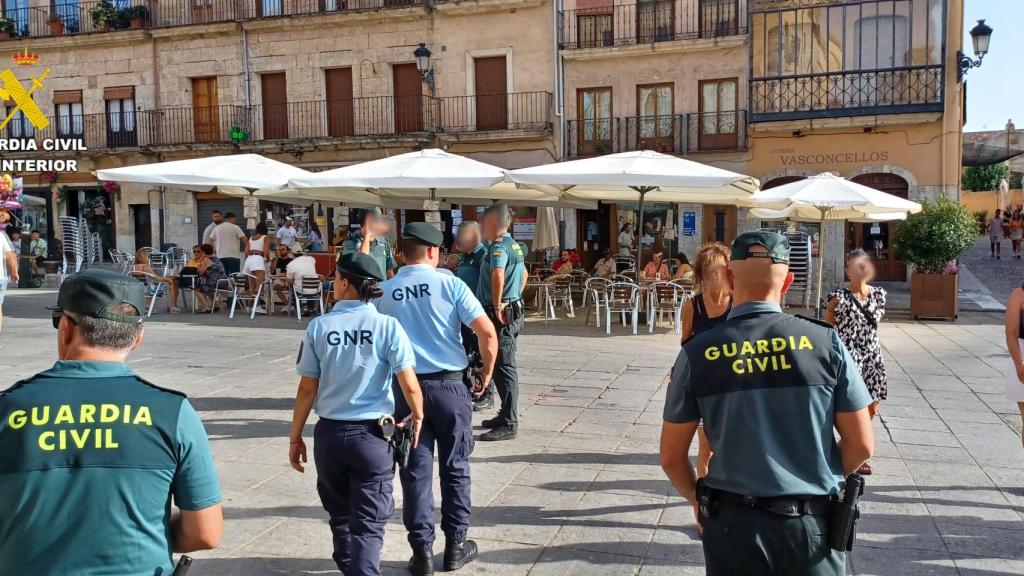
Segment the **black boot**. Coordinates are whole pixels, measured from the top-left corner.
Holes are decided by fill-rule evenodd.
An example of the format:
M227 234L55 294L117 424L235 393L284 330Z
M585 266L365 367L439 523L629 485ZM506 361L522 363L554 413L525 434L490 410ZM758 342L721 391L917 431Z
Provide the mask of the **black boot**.
M459 569L476 559L478 555L478 550L476 542L472 540L466 540L458 541L448 540L446 543L444 557L444 571L454 571Z
M408 569L410 573L416 576L424 576L434 574L434 562L432 552L428 552L422 553L414 553L408 563Z
M482 434L479 439L482 441L499 441L512 440L516 439L517 435L516 429L506 425L502 426L499 426Z
M505 425L505 420L499 416L493 418L484 420L480 423L484 428L493 429L501 427Z

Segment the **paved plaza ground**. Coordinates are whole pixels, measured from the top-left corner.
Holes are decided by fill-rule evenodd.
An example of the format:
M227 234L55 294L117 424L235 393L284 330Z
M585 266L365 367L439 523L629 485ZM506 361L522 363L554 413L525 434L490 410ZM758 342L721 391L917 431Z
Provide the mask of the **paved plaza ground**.
M690 507L672 491L658 464L657 447L667 375L678 349L678 338L665 328L635 336L615 325L612 335L564 318L549 323L529 321L520 342L523 417L518 441L477 444L472 459L474 514L470 536L480 542L481 559L460 571L464 574L528 575L703 575L702 554ZM890 395L876 424L876 449L857 546L850 560L850 573L866 575L989 575L1024 574L1024 449L1021 445L1019 413L1002 395L1005 357L1000 314L969 311L957 322L916 323L895 313L881 328L890 377ZM290 319L158 314L147 324L146 343L132 358L132 365L145 379L187 392L207 425L223 485L226 526L221 549L196 555L194 575L335 574L326 517L315 492L315 470L297 474L287 465L288 431L295 387L294 358L304 325ZM54 333L42 307L55 300L53 290L8 292L0 363L6 384L51 365L55 355ZM403 574L408 551L401 516L401 490L396 490L398 508L388 524L383 563L385 574Z

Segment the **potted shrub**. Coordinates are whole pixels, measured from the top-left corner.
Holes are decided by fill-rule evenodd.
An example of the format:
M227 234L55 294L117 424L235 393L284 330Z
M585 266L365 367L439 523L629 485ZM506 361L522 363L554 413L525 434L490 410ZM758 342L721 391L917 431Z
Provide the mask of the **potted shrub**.
M937 201L924 203L922 212L910 216L896 228L894 243L898 257L907 261L913 266L911 281L911 313L913 317L941 317L955 319L958 315L957 291L958 283L956 260L976 242L978 229L975 219L961 204L941 196Z
M974 213L975 218L979 228L979 235L985 235L987 226L987 219L988 221L987 211L981 210Z
M50 29L51 35L56 36L63 35L65 30L65 25L63 20L60 15L54 13L49 16L47 21Z
M90 10L90 17L95 28L105 31L109 31L117 18L117 11L112 4L106 0L104 0Z
M15 25L14 21L8 18L4 17L0 17L0 39L9 39L13 30L14 30Z
M130 28L137 29L142 28L148 18L148 8L144 5L137 5L125 9L125 16L129 23Z

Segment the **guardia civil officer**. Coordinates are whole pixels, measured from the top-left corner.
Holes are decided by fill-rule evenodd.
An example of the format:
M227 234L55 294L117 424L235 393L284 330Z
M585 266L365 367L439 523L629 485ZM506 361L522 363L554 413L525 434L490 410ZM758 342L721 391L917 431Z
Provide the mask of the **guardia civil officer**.
M144 285L129 277L105 270L91 269L68 276L61 285L53 315L59 360L49 369L18 383L0 395L0 575L142 575L169 574L173 568L171 553L216 548L222 532L221 495L206 432L185 395L146 382L125 365L127 356L143 342Z
M482 241L479 224L473 221L465 221L459 226L456 242L459 249L462 253L456 273L457 277L465 282L472 292L476 294L480 279L480 268L486 253L486 248ZM462 326L462 333L463 342L467 355L479 354L479 349L476 337L468 327ZM474 401L473 411L481 411L491 408L493 404L493 387L487 386L481 396Z
M468 362L459 327L468 326L478 339L483 363L481 385L472 392L479 396L490 381L497 349L497 338L494 328L472 291L458 277L438 273L437 267L444 238L442 232L428 223L410 223L403 229L402 252L405 264L395 276L382 285L383 296L375 302L381 313L395 317L408 331L416 357L416 376L422 386L426 418L419 445L410 455L408 465L400 473L403 492L404 521L413 553L407 568L414 574L433 574L434 504L432 489L434 447L436 442L441 484L442 530L445 536L444 570L456 570L477 557L477 543L466 539L471 513L469 456L473 449L472 396L463 379ZM402 419L410 410L400 400L395 416Z
M771 575L844 575L845 554L831 549L828 534L832 504L847 475L857 470L873 451L873 435L867 408L872 401L852 359L831 326L782 313L780 302L793 277L788 268L790 247L783 235L762 231L739 235L732 246L731 278L734 304L727 321L686 341L677 359L666 400L661 445L661 464L678 492L693 504L703 527L703 544L708 575L760 574ZM701 417L713 452L708 474L699 487L686 453ZM837 446L832 427L837 428L841 439Z
M498 203L488 207L483 214L482 226L483 236L488 242L487 251L481 265L477 295L492 321L498 335L498 351L493 377L501 405L498 415L494 418L482 421L483 426L490 429L479 438L485 441L510 440L516 438L518 423L518 375L516 363L517 338L523 326L525 314L521 296L527 277L524 255L521 248L508 232L511 222L511 216L506 205Z
M317 473L317 487L323 507L327 510L334 543L333 557L340 571L347 576L378 575L385 523L393 511L392 483L394 474L394 455L387 437L396 405L391 384L395 374L412 416L408 424L417 439L423 418L422 395L414 373L415 357L406 333L396 319L380 314L368 301L381 294L377 284L384 274L371 257L359 252L340 256L337 264L334 293L337 303L329 313L310 321L298 356L297 371L301 377L296 398L290 437L289 459L292 467L302 473L307 459L302 433L311 408L320 416L314 431L314 456Z
M342 254L348 254L358 252L371 256L388 278L392 277L397 266L393 250L385 236L390 228L389 222L377 207L372 207L361 212L361 228L349 235L342 245Z

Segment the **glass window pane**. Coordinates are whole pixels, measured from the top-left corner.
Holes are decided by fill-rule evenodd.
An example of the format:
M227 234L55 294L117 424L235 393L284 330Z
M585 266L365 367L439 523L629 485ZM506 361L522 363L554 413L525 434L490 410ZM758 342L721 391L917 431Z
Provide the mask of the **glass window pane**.
M723 111L733 111L736 107L736 81L724 81L718 84L719 94L719 105L718 110Z
M121 130L120 105L120 100L108 100L107 103L108 126L110 131L117 132Z

